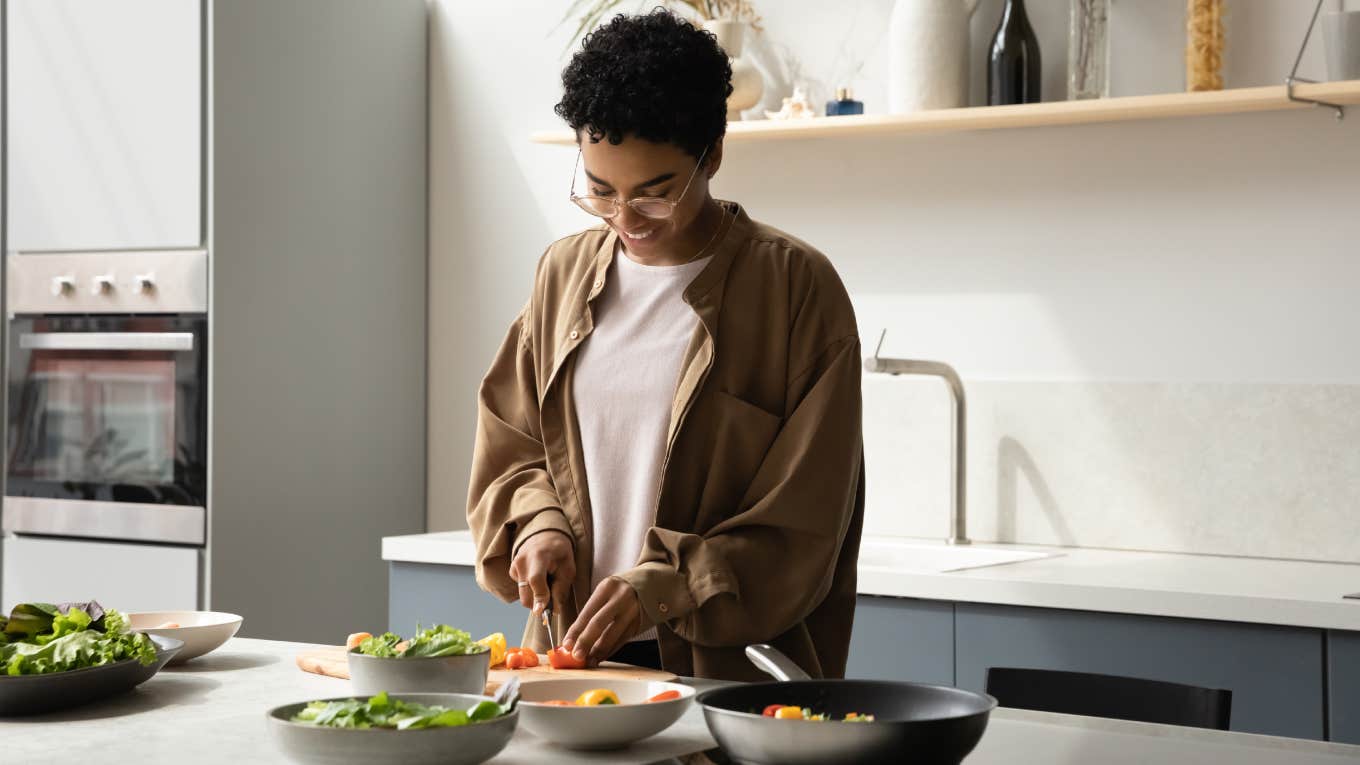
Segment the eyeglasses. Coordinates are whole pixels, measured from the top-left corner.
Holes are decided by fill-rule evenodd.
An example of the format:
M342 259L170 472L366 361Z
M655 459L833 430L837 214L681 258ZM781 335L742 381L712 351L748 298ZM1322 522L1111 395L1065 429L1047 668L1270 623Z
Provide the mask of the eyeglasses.
M577 165L573 172L570 200L591 215L606 219L616 217L621 210L621 204L626 204L641 216L651 219L664 219L672 216L676 208L683 199L707 153L706 148L701 154L697 163L679 197L673 200L662 197L635 197L624 201L616 197L592 195L581 196L574 193L574 181L581 162L581 153L578 149Z

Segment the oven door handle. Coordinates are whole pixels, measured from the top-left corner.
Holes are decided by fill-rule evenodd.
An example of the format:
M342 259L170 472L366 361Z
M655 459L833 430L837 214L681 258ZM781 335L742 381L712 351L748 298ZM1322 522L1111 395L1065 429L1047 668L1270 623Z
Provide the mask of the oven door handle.
M20 349L46 350L131 351L169 351L173 352L192 351L194 346L194 334L190 332L57 332L53 333L26 333L19 336Z

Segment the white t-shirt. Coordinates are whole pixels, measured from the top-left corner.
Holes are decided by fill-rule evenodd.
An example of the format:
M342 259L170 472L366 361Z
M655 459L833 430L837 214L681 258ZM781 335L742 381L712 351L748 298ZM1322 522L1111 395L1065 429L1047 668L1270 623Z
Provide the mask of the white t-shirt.
M594 547L592 589L607 577L635 567L653 518L666 448L670 414L685 351L700 320L682 297L684 290L708 263L708 258L674 266L647 266L632 261L620 247L612 262L605 287L593 305L594 330L578 350L573 377L573 397L579 425L589 492ZM649 630L634 639L654 638L656 630Z

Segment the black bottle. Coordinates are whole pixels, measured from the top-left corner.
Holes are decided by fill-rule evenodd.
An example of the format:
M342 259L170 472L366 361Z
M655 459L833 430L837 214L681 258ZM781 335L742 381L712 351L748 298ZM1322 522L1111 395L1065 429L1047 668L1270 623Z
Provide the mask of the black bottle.
M1038 41L1028 21L1022 0L1007 0L996 32L991 43L988 68L987 89L989 105L1002 105L1040 102L1041 62Z

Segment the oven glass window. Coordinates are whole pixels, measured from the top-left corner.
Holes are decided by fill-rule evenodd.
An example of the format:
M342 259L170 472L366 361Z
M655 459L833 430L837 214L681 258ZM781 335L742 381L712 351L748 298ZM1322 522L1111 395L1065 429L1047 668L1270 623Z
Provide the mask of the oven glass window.
M173 483L174 477L175 419L175 364L173 358L155 358L154 354L47 351L32 354L24 397L17 408L19 443L15 444L11 474L40 481L66 481L92 483Z
M8 352L8 455L6 493L11 496L204 507L206 497L207 411L206 319L200 315L166 315L162 316L20 316L11 318Z

